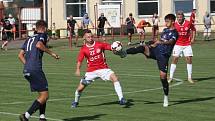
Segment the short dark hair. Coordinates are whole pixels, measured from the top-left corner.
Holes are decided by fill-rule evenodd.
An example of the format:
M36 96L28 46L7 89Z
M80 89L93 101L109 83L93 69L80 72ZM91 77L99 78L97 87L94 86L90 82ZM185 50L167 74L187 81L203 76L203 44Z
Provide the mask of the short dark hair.
M92 33L91 30L87 29L85 30L84 30L83 34L84 32L83 36L84 35L87 33Z
M166 20L167 19L174 21L176 20L176 16L173 14L167 14L164 19Z
M129 13L129 16L132 16L132 13Z
M36 23L36 28L47 27L47 22L43 20L38 20Z

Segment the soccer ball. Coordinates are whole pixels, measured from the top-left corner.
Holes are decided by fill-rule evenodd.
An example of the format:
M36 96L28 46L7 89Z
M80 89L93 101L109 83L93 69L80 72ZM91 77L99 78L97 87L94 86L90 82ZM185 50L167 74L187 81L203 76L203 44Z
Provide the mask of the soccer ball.
M113 42L111 46L112 50L118 51L122 50L122 43L120 41L117 41Z

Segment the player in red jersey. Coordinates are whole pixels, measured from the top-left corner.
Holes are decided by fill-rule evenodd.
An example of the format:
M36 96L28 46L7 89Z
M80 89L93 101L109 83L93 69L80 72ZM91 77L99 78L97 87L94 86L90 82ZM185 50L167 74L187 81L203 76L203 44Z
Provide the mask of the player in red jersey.
M80 76L80 70L83 59L86 58L87 60L87 72L85 73L85 77L80 80L80 83L77 88L75 92L75 100L73 101L71 106L72 108L76 108L78 105L79 99L81 95L81 94L85 88L87 86L92 83L95 79L100 78L103 80L111 80L114 86L114 87L119 99L119 104L121 105L125 105L126 103L126 101L124 97L123 96L122 89L120 85L120 83L117 76L115 74L108 66L106 62L106 60L104 52L106 50L112 51L111 46L111 45L107 43L94 41L93 36L93 35L90 31L89 33L85 33L84 38L86 43L85 44L80 50L78 57L75 75Z
M179 35L173 50L173 52L172 57L173 55L172 63L170 69L170 76L168 81L169 83L172 82L173 76L174 73L176 69L176 65L180 56L183 54L185 56L187 64L188 80L190 83L194 83L194 81L192 79L192 58L193 54L191 44L194 43L196 32L196 30L193 24L192 18L191 21L189 21L185 20L183 11L178 11L177 14L177 21L175 23L175 27L177 30Z
M191 13L190 19L190 23L191 22L194 24L196 20L195 19L196 13L196 9L193 9Z

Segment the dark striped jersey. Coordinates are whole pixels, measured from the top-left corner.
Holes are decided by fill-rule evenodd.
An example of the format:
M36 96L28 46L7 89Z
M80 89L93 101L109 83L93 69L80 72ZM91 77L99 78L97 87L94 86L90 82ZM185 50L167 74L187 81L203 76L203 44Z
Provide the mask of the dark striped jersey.
M36 45L40 40L45 46L47 42L47 37L48 37L46 33L38 33L28 38L24 43L21 48L22 49L24 50L25 54L25 58L26 62L24 66L24 70L42 70L42 63L43 51L37 48Z

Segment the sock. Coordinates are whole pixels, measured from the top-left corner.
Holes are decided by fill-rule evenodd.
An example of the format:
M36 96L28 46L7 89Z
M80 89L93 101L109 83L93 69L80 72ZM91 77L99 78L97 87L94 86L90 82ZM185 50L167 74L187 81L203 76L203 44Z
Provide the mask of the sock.
M143 46L137 46L139 47L135 47L127 49L126 52L127 54L131 54L144 53L145 49L145 47Z
M26 111L25 116L28 120L29 119L31 115L27 112Z
M40 114L40 118L43 119L45 119L45 114Z
M44 104L40 105L40 110L39 108L40 114L40 115L44 114L45 116L46 104L45 102Z
M168 96L169 90L169 82L168 84L167 79L161 79L162 84L164 93L167 97Z
M117 94L120 101L123 97L121 85L120 85L119 81L118 81L114 82L115 93L116 91Z
M171 64L170 71L170 78L172 79L175 71L176 69L176 64Z
M38 110L41 104L38 100L35 100L32 105L28 110L27 112L31 115ZM26 116L26 118L27 118L27 117Z
M191 79L192 77L192 64L187 64L187 68L188 78Z
M80 96L81 96L81 92L78 92L76 89L75 96L75 102L79 102Z

